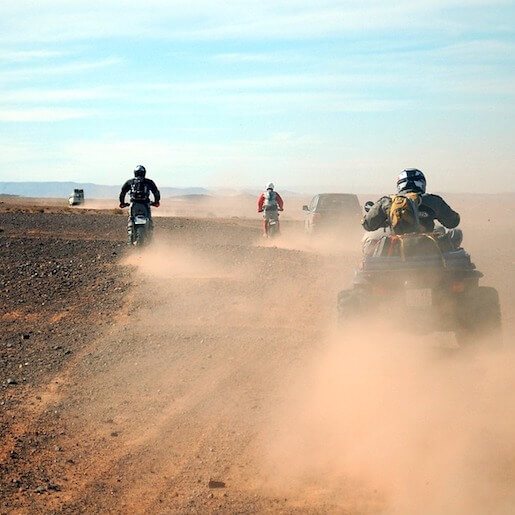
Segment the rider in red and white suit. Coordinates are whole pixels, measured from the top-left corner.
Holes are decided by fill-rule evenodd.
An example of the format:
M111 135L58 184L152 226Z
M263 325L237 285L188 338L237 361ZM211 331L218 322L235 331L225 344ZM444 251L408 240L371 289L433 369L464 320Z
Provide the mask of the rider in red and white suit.
M265 236L266 234L267 221L271 218L278 218L278 211L283 211L284 203L282 198L278 193L274 191L274 184L269 182L266 186L266 191L259 196L258 203L258 212L264 212L263 218L263 232Z

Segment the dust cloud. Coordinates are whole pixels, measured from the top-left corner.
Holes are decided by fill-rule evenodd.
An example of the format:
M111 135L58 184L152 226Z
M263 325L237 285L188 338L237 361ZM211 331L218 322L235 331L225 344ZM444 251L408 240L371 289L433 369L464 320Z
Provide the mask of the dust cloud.
M286 399L276 420L267 465L268 483L283 491L300 492L320 501L329 499L344 508L361 513L451 513L455 514L512 513L515 505L515 358L514 351L462 350L435 343L435 336L416 338L391 332L387 326L371 330L364 321L362 326L334 336L321 356L309 370L305 370Z
M323 233L314 235L309 235L305 233L304 229L297 226L291 227L286 223L282 222L281 234L272 240L262 238L256 245L267 247L275 247L290 250L298 250L304 252L316 253L322 255L349 254L356 254L356 250L361 248L362 231L349 229L345 231L331 230L327 230Z
M192 251L192 249L184 246L180 246L165 239L161 239L150 246L128 255L122 262L122 265L128 265L137 267L138 271L146 277L158 279L191 278L203 279L228 277L220 267L208 259L207 256Z

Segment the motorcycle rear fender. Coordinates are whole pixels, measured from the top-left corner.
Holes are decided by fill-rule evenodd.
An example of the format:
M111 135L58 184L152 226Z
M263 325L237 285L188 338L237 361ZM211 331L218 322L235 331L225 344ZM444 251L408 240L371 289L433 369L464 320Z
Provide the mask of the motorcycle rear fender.
M149 219L146 217L142 215L136 215L134 218L134 224L137 225L144 225L148 223Z

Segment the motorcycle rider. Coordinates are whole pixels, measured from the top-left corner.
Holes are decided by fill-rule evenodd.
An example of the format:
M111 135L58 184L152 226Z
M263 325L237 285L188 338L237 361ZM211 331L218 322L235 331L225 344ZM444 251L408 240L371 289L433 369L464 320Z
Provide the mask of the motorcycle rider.
M278 220L278 211L283 211L284 205L283 199L281 197L274 189L274 183L268 182L265 188L265 192L261 194L258 200L258 212L263 213L263 236L267 238L267 229L268 221L272 219L274 220Z
M402 170L397 179L397 188L398 196L416 192L420 197L420 203L418 207L419 222L423 232L435 232L435 220L441 223L443 227L437 227L436 231L447 234L451 245L456 249L460 247L463 238L462 231L456 228L460 222L460 215L456 212L438 195L426 193L426 180L423 172L413 168ZM363 249L365 253L382 237L386 234L390 234L389 229L389 218L392 201L392 196L384 196L373 204L362 220L362 226L368 232L378 231L372 235L366 235L363 240ZM377 230L383 228L383 232ZM450 229L445 231L444 227Z
M134 226L134 219L136 215L140 214L146 217L150 220L150 227L153 228L153 224L150 206L160 207L160 193L155 183L150 179L146 178L146 168L142 165L138 165L134 170L134 178L127 180L122 187L119 197L119 208L131 206L129 213L128 228L129 243L133 244ZM126 194L130 192L130 204L125 202ZM150 202L150 193L152 193L154 200Z

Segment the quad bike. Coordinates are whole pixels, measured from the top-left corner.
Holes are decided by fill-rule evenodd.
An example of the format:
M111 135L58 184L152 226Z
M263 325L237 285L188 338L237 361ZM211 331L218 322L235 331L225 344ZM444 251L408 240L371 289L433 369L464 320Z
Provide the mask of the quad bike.
M502 344L500 304L497 291L493 287L479 286L479 279L483 276L471 261L470 256L463 248L454 249L446 235L436 232L399 235L386 235L378 241L368 256L364 256L355 275L351 288L341 291L338 295L338 317L340 325L344 327L353 319L360 315L365 315L367 320L372 316L382 315L393 320L404 329L421 333L429 333L435 331L453 331L460 347L485 340L494 346Z

